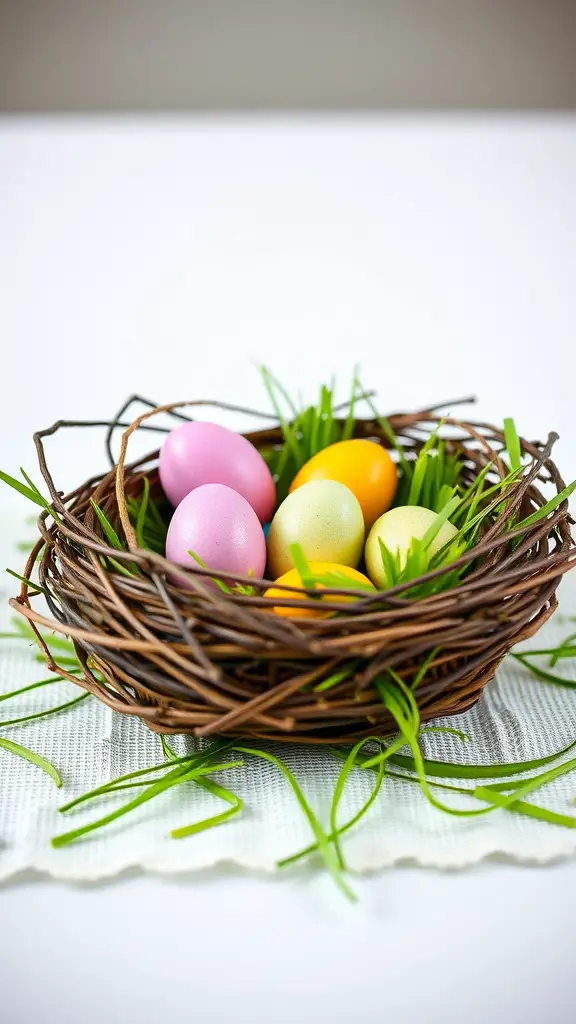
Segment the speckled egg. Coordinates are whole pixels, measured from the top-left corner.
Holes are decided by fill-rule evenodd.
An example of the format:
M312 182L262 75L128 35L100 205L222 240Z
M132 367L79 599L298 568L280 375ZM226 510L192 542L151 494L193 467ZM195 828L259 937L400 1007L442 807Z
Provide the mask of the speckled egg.
M337 481L323 480L306 483L287 496L273 518L267 542L269 567L272 575L277 578L293 567L294 563L289 549L291 544L299 543L308 561L326 561L355 567L360 560L365 536L364 521L360 504L349 488Z
M266 560L266 544L262 527L254 510L244 497L231 488L222 484L207 484L195 488L180 503L174 513L168 529L166 544L166 558L193 571L198 564L188 552L192 550L208 568L233 575L247 575L251 573L257 578L263 578Z
M366 566L371 580L381 589L390 586L382 560L380 541L393 554L399 553L401 567L405 566L409 548L414 538L423 539L437 515L433 510L419 506L399 506L388 511L375 522L367 539L365 551ZM443 524L427 550L432 557L446 544L455 537L458 531L454 525L448 521Z
M271 519L276 503L275 485L266 463L255 447L244 437L222 426L208 422L186 422L174 429L166 438L160 451L159 470L160 481L168 499L176 507L183 498L197 487L207 484L222 484L235 490L247 500L262 523Z
M275 585L267 590L264 596L272 600L287 599L296 599L302 602L302 607L290 607L274 605L273 611L280 616L295 618L325 618L337 613L331 610L322 610L321 605L322 598L318 601L314 599L309 599L305 593L292 592L281 589L281 585L293 587L303 587L302 581L298 570L294 568L286 573L276 581ZM309 566L311 573L316 576L324 576L328 574L343 576L350 581L352 590L356 583L359 590L374 590L373 585L364 574L349 566L325 562L310 562ZM330 598L331 601L347 603L357 598L344 595L335 595ZM328 585L336 589L342 587L336 580L324 585L318 583L317 588L322 589Z
M396 491L398 478L396 466L385 448L373 441L362 439L352 439L333 444L317 453L299 470L290 487L291 492L313 480L336 480L348 487L359 501L363 514L366 528L370 529L375 520L391 507Z

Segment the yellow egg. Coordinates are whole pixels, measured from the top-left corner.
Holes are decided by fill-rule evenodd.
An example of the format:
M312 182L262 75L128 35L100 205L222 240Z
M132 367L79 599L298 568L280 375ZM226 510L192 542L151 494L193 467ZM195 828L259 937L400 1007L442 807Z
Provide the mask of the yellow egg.
M366 565L370 578L378 587L385 588L391 585L384 568L379 541L394 555L399 554L401 567L405 567L409 548L414 538L423 539L437 515L434 511L420 506L401 506L389 510L374 523L366 542L365 555ZM454 525L448 521L443 524L438 533L427 549L428 553L433 556L459 532Z
M359 501L364 517L366 529L370 529L375 520L392 505L397 487L397 469L386 449L375 442L362 439L352 439L333 444L314 455L300 470L291 484L290 492L313 480L336 480L348 487Z
M267 543L269 570L276 579L295 565L289 549L291 544L298 543L308 561L324 561L356 567L362 554L365 534L363 515L359 502L349 489L338 481L325 480L308 482L292 493L283 501L272 520Z
M273 600L284 599L297 599L305 602L302 608L292 607L274 606L273 611L280 616L300 618L325 618L336 613L332 611L322 610L319 606L321 602L309 597L303 592L299 593L287 591L280 588L280 584L293 587L299 587L303 586L299 572L295 568L290 570L278 579L273 587L269 588L265 593L265 597ZM366 576L349 566L326 562L310 562L309 566L312 574L318 576L329 574L337 574L345 577L358 585L359 590L366 588L375 589ZM355 596L333 595L330 600L344 603L355 600ZM339 582L330 580L325 586L330 586L336 589L342 589ZM317 584L317 589L325 589L323 584Z

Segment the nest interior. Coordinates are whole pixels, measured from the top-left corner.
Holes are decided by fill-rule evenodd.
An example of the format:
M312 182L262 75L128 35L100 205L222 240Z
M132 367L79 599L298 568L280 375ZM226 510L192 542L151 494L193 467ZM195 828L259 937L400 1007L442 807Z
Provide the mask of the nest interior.
M292 619L275 615L263 593L270 581L241 580L256 587L252 596L219 592L200 570L189 573L186 587L175 581L174 567L159 554L138 547L125 499L140 494L146 475L153 497L161 497L156 452L127 464L128 441L135 432L153 429L153 418L161 412L187 419L181 407L219 403L188 402L150 409L129 424L122 421L133 397L109 424L60 422L34 436L40 464L57 520L44 513L38 519L41 536L24 569L28 578L38 557L38 577L50 614L44 615L33 606L31 590L26 584L11 604L37 628L44 625L72 637L84 671L81 677L58 670L115 710L137 715L157 732L230 735L306 743L350 743L366 736L392 733L396 726L378 695L375 681L391 668L410 685L425 660L429 664L416 692L422 720L462 712L474 704L509 648L534 634L555 609L557 584L575 560L567 502L540 521L515 531L512 516L527 517L546 503L539 483L551 483L559 494L565 484L549 455L556 436L551 434L546 444L519 442L530 461L521 479L510 484L503 493L501 512L464 558L470 569L457 586L417 600L406 595L407 584L348 603L330 605L338 614L326 619ZM46 463L44 438L66 427L107 426L107 446L113 468L64 496L59 492ZM497 454L505 440L496 427L444 417L448 450L461 453L464 483L470 483L488 462L496 479L508 471ZM407 454L417 453L441 418L438 406L415 413L391 415L388 421ZM90 499L96 502L127 542L127 553L109 545ZM261 450L283 443L280 426L267 426L244 435ZM388 443L376 419L357 419L354 436ZM112 457L111 438L116 430L123 430L119 461ZM49 665L52 657L38 632ZM324 591L327 601L339 591ZM335 684L317 689L328 680Z

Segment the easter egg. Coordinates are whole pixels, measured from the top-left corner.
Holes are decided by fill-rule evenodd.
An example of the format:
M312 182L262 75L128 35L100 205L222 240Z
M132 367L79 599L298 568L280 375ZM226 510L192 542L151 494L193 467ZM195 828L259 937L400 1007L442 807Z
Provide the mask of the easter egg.
M362 511L358 500L346 486L337 481L323 480L306 483L287 496L278 509L272 521L267 544L270 571L276 579L295 565L289 549L291 544L298 543L308 561L324 561L352 566L356 566L361 557L365 533Z
M165 440L160 451L159 470L160 481L168 499L176 507L193 489L206 484L223 484L235 490L247 500L263 524L272 517L276 501L275 485L271 473L259 452L246 438L222 426L208 422L187 422L172 430Z
M277 580L274 587L269 588L263 596L272 600L285 599L302 599L303 607L294 607L274 606L272 611L281 616L299 618L325 618L335 614L334 611L324 610L320 607L321 601L315 601L307 596L304 592L299 593L282 590L280 584L293 587L303 587L302 581L298 570L293 568ZM326 562L310 562L309 566L312 574L319 576L328 573L342 575L352 582L352 588L355 582L359 589L375 589L367 577L355 569L349 566ZM346 603L356 598L343 595L333 595L329 600ZM341 586L337 581L331 582L326 585L341 590ZM323 584L317 584L317 589L325 589Z
M405 566L409 549L414 538L423 539L437 515L433 510L419 506L401 506L389 510L374 523L366 542L365 555L367 569L371 579L378 587L385 588L390 585L382 560L380 541L393 555L399 553L401 567ZM443 525L426 550L432 557L446 544L455 537L458 531L448 520Z
M266 545L262 527L254 510L245 498L230 487L218 483L199 486L185 496L176 509L169 525L166 542L166 558L191 570L199 565L188 552L193 551L208 568L235 575L253 575L257 578L263 577L266 560Z
M397 472L396 467L386 449L375 442L362 439L353 439L335 443L317 453L299 470L290 487L291 492L304 484L313 480L336 480L348 487L359 501L364 517L366 529L370 529L376 519L392 506L397 486Z

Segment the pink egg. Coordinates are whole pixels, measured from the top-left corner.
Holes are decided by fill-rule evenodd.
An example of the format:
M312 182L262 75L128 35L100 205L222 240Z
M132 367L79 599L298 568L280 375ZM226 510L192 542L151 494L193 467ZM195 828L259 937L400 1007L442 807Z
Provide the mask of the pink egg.
M188 553L191 549L208 568L234 575L253 575L257 578L263 578L266 560L266 543L262 527L254 510L244 497L230 487L218 483L199 486L188 494L176 508L169 526L166 543L166 558L191 570L199 565Z
M275 507L276 497L274 481L264 460L255 447L241 435L216 424L207 422L188 422L174 429L167 437L160 452L159 473L162 486L170 502L175 506L195 488L205 484L218 483L231 487L247 500L263 524L271 518Z

